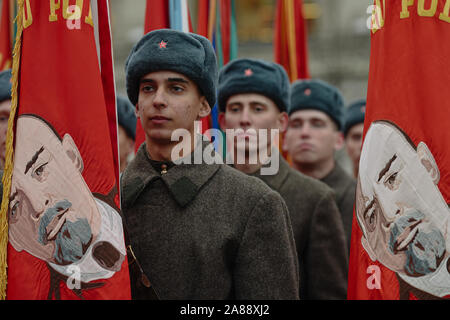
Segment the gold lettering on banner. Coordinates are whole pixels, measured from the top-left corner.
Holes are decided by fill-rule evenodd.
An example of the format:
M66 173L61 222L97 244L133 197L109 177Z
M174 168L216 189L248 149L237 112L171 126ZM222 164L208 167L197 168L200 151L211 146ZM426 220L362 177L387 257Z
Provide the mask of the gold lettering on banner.
M55 11L60 9L60 0L49 0L50 2L50 12L51 12L49 16L49 20L50 22L54 22L58 20L58 17Z
M400 14L400 18L403 19L408 18L410 17L409 8L410 6L414 5L414 0L402 0L402 10Z
M83 5L83 0L76 0L76 6L80 9L74 11L70 9L69 2L69 0L63 0L63 4L62 8L63 12L63 18L67 20L69 19L72 20L77 20L81 18L81 16Z
M450 23L450 0L447 0L444 7L443 12L440 14L439 19L448 23Z
M89 14L85 19L85 23L91 25L92 27L94 26L92 17L92 13L90 1L89 2Z
M372 32L375 33L380 29L384 27L385 21L385 11L386 7L385 4L385 0L383 0L383 6L381 6L381 0L376 0L375 5L372 12Z
M419 17L420 16L427 17L433 17L435 14L437 9L438 1L439 0L431 0L431 6L429 9L425 9L425 0L418 0L418 8L417 8Z
M25 29L32 25L33 20L32 13L31 9L30 0L25 0L25 4L23 14L23 28Z

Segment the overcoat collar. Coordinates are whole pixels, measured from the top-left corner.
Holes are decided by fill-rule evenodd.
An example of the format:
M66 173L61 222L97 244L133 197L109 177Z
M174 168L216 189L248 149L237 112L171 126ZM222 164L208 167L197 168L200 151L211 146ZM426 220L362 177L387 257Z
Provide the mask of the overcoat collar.
M289 173L290 167L289 165L279 153L278 151L274 151L272 152L277 152L279 160L279 170L277 174L273 175L261 175L261 169L258 170L254 173L249 175L254 176L259 178L262 180L269 186L274 190L279 190L287 178Z
M122 198L125 207L130 207L147 186L159 179L161 179L174 199L180 207L185 207L192 202L205 184L213 177L220 167L220 164L207 164L203 162L200 164L182 164L176 165L163 174L157 171L151 164L149 156L146 147L146 143L143 143L138 150L134 159L124 173L126 182L122 187ZM208 142L198 143L196 149L201 147L203 151L209 144ZM192 158L195 151L189 156Z

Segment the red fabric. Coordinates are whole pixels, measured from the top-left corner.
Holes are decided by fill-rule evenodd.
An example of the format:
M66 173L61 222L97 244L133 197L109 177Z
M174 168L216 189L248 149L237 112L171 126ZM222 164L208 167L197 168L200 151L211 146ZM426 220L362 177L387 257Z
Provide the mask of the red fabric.
M401 128L412 140L416 146L421 140L425 142L436 160L441 175L438 187L446 202L450 202L450 132L448 128L448 117L450 105L447 95L450 78L448 71L448 64L450 53L450 45L447 40L450 36L450 23L440 20L439 16L443 11L446 1L439 1L435 15L431 17L418 17L417 2L408 8L410 18L400 19L402 1L387 0L382 10L385 20L384 27L371 35L371 52L364 137L371 123L377 120L389 120ZM399 283L395 274L380 264L372 261L361 245L361 230L354 216L350 260L348 294L348 299L399 299ZM367 288L366 282L368 278L367 267L375 264L381 268L381 290ZM426 1L425 8L430 8L430 1ZM410 299L415 297L410 294Z
M294 0L294 10L295 30L289 30L286 7L286 3L282 0L278 0L276 10L274 34L274 60L285 68L292 82L299 79L309 78L308 62L307 55L307 42L306 27L302 8L303 4L303 0ZM292 67L290 62L289 43L289 36L290 32L294 32L296 47L295 57L297 66L297 78L293 74Z
M106 0L99 0L97 5L99 14L98 15L100 52L101 66L101 73L103 89L106 104L109 123L111 141L116 179L116 181L119 181L119 174L120 170L119 166L118 145L117 121L116 104L116 97L114 75L114 65L112 47L112 40L109 15L109 2Z
M207 38L208 38L209 11L209 0L199 0L198 4L197 29L197 34L198 34ZM212 128L211 120L211 116L208 116L201 119L202 127L202 133L204 133L208 130ZM212 109L215 106L211 106Z
M11 28L10 5L10 0L3 0L1 15L0 30L0 52L1 56L0 63L0 70L4 70L10 68L12 63L11 35Z
M231 26L231 4L230 0L220 0L219 5L220 3L220 15L221 15L220 19L221 27L220 25L222 43L223 59L223 64L226 65L230 60L230 48Z
M297 51L296 49L297 57L297 69L298 79L304 79L309 78L308 62L307 50L308 52L307 45L307 41L306 24L304 20L302 6L303 4L301 0L297 1L294 1L295 11L295 21L296 43Z
M165 28L170 28L169 9L169 0L147 0L146 6L145 25L144 32L147 33L153 30Z
M198 3L198 7L197 28L197 34L201 35L205 37L208 37L208 22L209 4L209 0L199 0Z
M286 60L287 49L284 44L284 38L280 35L283 35L285 30L283 21L283 1L277 1L276 4L275 27L274 25L274 58L276 62L284 66L287 72L289 65L285 65Z
M57 10L58 21L49 22L49 14L50 10L48 1L30 0L32 19L32 24L23 31L19 88L19 99L18 114L32 113L41 117L50 123L62 138L66 133L71 135L79 151L84 163L83 178L92 193L105 195L112 194L117 185L108 118L108 113L99 66L94 36L94 28L84 21L89 12L89 2L85 2L82 11L80 29L69 29L62 15L62 9ZM35 300L46 299L50 289L49 271L45 262L24 251L18 252L9 244L8 249L8 276L7 299L30 299ZM85 299L131 299L127 260L126 257L120 269L111 278L93 281L105 283L104 287L82 291ZM61 299L77 299L76 295L61 281Z
M286 23L287 19L285 16L285 7L284 1L277 1L276 6L275 26L274 39L274 53L275 61L284 67L290 79L292 79L290 69L289 52L288 48L287 31ZM290 158L287 151L282 150L283 141L285 137L285 134L282 134L280 138L280 151L284 158L291 162Z

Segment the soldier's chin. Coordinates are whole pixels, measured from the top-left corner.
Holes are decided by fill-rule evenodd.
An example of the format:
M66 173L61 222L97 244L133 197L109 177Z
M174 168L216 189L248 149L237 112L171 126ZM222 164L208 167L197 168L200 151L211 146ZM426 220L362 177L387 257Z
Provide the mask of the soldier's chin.
M253 156L256 157L258 156L258 148L257 144L253 143L249 143L247 142L244 144L240 144L236 145L236 149L237 155L244 155L248 158Z

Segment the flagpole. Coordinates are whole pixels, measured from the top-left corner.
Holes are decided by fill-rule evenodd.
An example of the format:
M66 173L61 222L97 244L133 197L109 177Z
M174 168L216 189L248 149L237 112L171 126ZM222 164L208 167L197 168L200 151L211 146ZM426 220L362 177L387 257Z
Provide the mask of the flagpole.
M287 6L285 7L286 11L288 26L288 32L289 42L288 40L289 51L290 71L291 81L297 80L298 76L297 68L296 53L296 45L295 28L294 5L293 0L287 0Z

